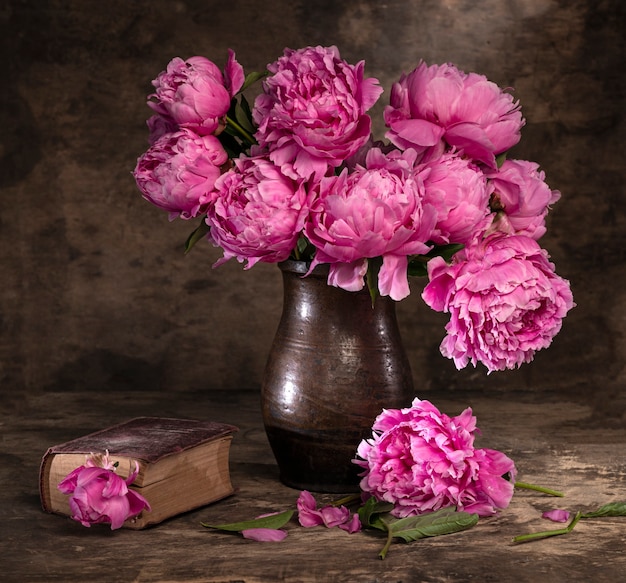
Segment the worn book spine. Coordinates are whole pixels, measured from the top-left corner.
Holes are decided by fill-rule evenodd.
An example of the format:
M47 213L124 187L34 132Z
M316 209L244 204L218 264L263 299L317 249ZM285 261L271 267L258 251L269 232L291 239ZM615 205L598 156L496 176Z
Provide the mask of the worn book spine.
M43 510L70 516L69 497L57 490L58 483L74 469L84 464L87 454L109 452L111 461L120 463L116 473L125 478L132 472L135 460L139 466L139 474L131 486L147 499L153 509L125 523L125 527L135 529L158 523L170 517L216 501L234 492L230 477L229 464L230 446L236 427L222 423L149 417L142 417L51 447L43 456L40 473L40 493Z

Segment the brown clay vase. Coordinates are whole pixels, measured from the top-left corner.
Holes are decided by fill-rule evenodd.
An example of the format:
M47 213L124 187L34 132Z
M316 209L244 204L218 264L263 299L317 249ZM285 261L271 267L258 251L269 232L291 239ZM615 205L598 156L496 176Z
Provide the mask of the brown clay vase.
M378 297L373 307L368 291L350 292L327 285L328 266L319 266L306 277L307 263L288 260L280 264L284 286L283 312L269 356L262 385L262 409L266 432L279 467L281 481L291 487L319 492L345 492L358 490L360 468L352 463L360 440L371 435L371 425L384 408L410 407L414 392L410 366L401 340L396 318L395 302L387 297Z

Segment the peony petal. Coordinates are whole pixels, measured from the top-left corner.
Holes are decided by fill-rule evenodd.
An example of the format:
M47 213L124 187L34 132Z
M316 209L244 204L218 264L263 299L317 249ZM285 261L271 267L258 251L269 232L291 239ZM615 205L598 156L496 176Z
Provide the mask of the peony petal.
M284 530L265 528L254 528L250 529L246 529L240 532L244 538L261 542L279 542L285 539L288 533Z
M560 509L556 509L548 511L542 513L542 517L556 522L563 522L563 523L568 521L570 516L570 512L566 510Z

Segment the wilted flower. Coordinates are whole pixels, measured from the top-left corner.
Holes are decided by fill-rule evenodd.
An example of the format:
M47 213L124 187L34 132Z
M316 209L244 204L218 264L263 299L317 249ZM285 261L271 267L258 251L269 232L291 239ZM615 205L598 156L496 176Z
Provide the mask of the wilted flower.
M216 266L235 256L240 261L247 260L247 269L259 261L275 262L287 259L295 245L308 211L307 194L301 182L295 181L281 173L279 168L263 157L240 157L235 160L235 168L221 176L216 185L216 195L210 197L210 203L207 209L207 223L210 227L210 239L224 250L224 256Z
M116 466L111 463L107 451L106 455L92 455L87 457L85 465L78 467L69 474L58 484L58 488L62 493L70 495L69 503L72 514L72 518L87 527L100 523L110 524L112 530L120 528L126 520L135 517L144 510L151 511L150 505L144 497L134 490L127 488L136 479L139 469L136 461L134 471L125 480L115 473Z
M243 69L236 59L233 51L229 51L229 56L224 75L213 62L201 56L192 57L186 60L177 57L171 60L167 67L152 83L156 91L149 96L148 105L156 112L170 122L191 130L200 135L219 133L224 127L224 118L229 109L231 98L239 91L244 81Z
M545 175L536 163L520 160L506 160L498 170L487 174L494 191L492 196L491 207L498 213L492 229L509 234L525 235L537 240L546 233L545 217L549 210L549 206L559 200L561 193L557 190L551 190L545 181Z
M511 369L532 360L535 352L548 346L561 327L563 318L574 305L569 283L557 275L546 251L539 247L536 241L528 237L495 235L471 245L455 256L451 265L438 256L428 263L429 282L422 293L423 300L434 310L451 313L450 321L446 326L447 335L441 344L442 355L453 359L457 368L463 368L470 362L474 365L481 361L489 371Z
M311 527L323 525L329 528L336 526L350 533L358 532L361 528L361 524L357 514L351 514L349 510L344 506L336 506L328 505L318 509L315 499L310 492L305 490L300 493L297 503L298 517L300 525L304 527Z
M456 148L472 159L496 168L495 155L505 152L519 141L521 128L524 123L518 104L514 102L512 96L482 75L474 73L464 73L451 64L428 66L423 61L410 74L404 75L393 85L389 104L384 111L385 122L390 129L386 135L391 142L402 149L413 147L428 157L437 157L449 146Z
M264 92L256 98L252 116L258 127L256 137L260 145L269 149L269 156L287 176L307 178L314 176L318 179L328 173L328 169L339 166L345 159L355 154L370 137L371 119L366 113L383 93L375 78L364 78L364 61L352 65L341 59L337 47L323 47L317 46L297 50L285 49L283 56L267 68L273 74L264 81Z
M219 140L213 136L199 136L188 130L182 130L178 132L163 135L139 158L133 174L137 184L145 198L160 208L169 211L171 220L177 217L190 219L204 212L206 206L203 202L212 191L216 180L221 174L228 157Z
M395 505L391 513L398 517L416 515L450 506L483 516L493 514L499 509L507 507L513 494L513 483L516 471L513 462L501 452L487 449L474 449L474 438L476 419L470 408L451 418L440 412L430 401L415 399L410 408L384 410L374 422L372 438L360 442L354 463L364 468L360 485L362 490L378 499Z

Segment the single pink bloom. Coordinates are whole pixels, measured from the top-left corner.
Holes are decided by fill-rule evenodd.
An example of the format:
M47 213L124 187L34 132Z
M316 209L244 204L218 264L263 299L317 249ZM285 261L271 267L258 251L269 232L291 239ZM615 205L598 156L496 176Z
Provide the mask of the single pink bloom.
M371 131L371 119L366 113L378 99L382 91L376 79L364 77L364 61L352 65L341 59L338 48L316 46L295 50L286 48L283 56L267 67L271 74L263 83L263 93L256 98L253 110L253 118L259 128L255 136L261 146L269 150L270 159L279 166L284 174L293 178L320 178L357 152L369 139Z
M261 542L279 542L283 540L287 537L287 531L279 529L261 528L252 528L240 531L244 538Z
M133 173L136 183L144 198L156 206L169 212L170 221L177 217L184 219L193 218L203 213L209 196L212 192L216 181L221 174L228 160L228 156L216 136L199 136L188 130L183 129L177 132L164 134L139 158Z
M551 190L545 181L545 175L536 163L520 160L506 160L498 170L487 174L493 191L491 204L493 209L497 214L491 231L501 231L507 234L525 235L537 240L546 233L545 218L551 205L559 200L561 193L557 190Z
M454 148L461 151L471 159L495 169L495 155L506 151L519 141L521 128L524 123L518 103L514 102L512 97L482 75L471 73L467 74L450 64L428 66L422 62L410 74L404 75L392 87L389 106L384 109L385 122L390 129L386 135L391 142L403 149L413 146L428 159L438 157L447 148Z
M575 306L568 281L557 275L546 251L533 239L523 236L508 236L497 234L468 246L454 256L451 265L438 256L428 262L429 281L421 295L428 306L437 311L450 313L450 320L446 327L447 335L441 343L440 349L443 355L453 360L458 370L470 363L482 362L489 371L512 369L532 360L536 351L548 347L559 330L569 310Z
M210 236L213 243L223 249L224 257L215 263L215 267L234 257L240 262L247 261L246 270L258 262L279 262L288 258L302 232L308 209L308 195L301 181L296 181L282 174L279 168L265 157L240 157L234 160L235 167L221 176L215 183L215 190L206 197L207 224L211 227Z
M563 523L568 521L570 517L570 512L566 510L560 509L556 509L548 511L542 513L542 517L556 522L561 522Z
M513 493L513 485L503 477L508 474L513 480L515 473L514 463L503 454L494 450L474 449L474 438L476 419L469 408L453 419L441 413L431 402L415 399L409 409L385 409L374 422L372 438L360 442L354 463L363 468L361 489L379 500L394 503L392 514L398 517L417 515L449 506L486 516L508 506Z
M156 91L149 96L148 105L158 114L184 128L189 129L200 135L208 135L218 133L224 128L224 118L229 110L231 99L242 86L244 78L243 69L236 60L233 52L230 50L225 75L220 70L212 61L200 56L192 57L186 60L177 57L171 60L165 71L161 72L152 83Z
M471 161L456 154L446 154L420 166L420 175L423 179L425 192L423 203L433 205L437 212L437 223L430 240L437 244L459 243L467 244L487 229L492 220L492 214L489 205L490 195L493 189L484 173Z
M92 524L102 523L111 524L111 530L120 528L125 521L136 516L144 510L150 511L150 506L146 499L134 490L127 488L135 479L138 473L138 465L135 461L135 469L125 480L115 473L115 467L109 462L108 454L104 456L96 456L88 457L86 464L74 470L58 484L58 488L62 493L70 495L69 503L73 519L88 527Z
M381 294L399 301L410 294L407 273L407 255L426 253L432 248L428 243L436 223L436 209L431 205L423 204L424 190L422 181L412 172L416 156L414 151L386 153L373 147L367 154L366 167L358 166L350 174L346 168L339 176L324 177L314 189L310 212L305 227L307 238L317 248L312 267L319 263L330 263L329 284L339 286L350 291L356 291L363 288L368 258L382 257L383 261L378 276L378 287Z

